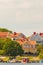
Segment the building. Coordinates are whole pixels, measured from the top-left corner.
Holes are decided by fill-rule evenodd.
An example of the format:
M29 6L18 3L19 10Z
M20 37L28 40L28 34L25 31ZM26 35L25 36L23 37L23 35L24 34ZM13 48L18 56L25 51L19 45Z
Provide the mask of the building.
M43 44L43 33L38 33L34 32L30 37L30 40L36 41L38 43Z
M25 53L30 53L28 52L35 53L36 53L37 49L36 48L36 43L37 42L33 41L29 40L31 41L25 41L22 45L22 47Z
M35 53L36 51L36 42L33 40L28 40L24 34L20 33L15 33L17 32L12 33L6 32L0 32L0 38L11 38L11 39L16 41L21 45L23 50L25 51L23 52L27 52L28 54L28 52Z

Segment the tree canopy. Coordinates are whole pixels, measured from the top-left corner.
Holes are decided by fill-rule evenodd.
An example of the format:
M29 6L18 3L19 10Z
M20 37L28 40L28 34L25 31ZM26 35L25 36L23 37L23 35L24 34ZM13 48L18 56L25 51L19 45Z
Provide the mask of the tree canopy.
M12 33L13 32L5 28L0 28L0 32L8 32Z
M37 44L37 52L40 59L43 59L43 45L41 44Z
M4 49L3 48L4 42L5 44L4 39L0 38L0 50Z
M21 46L20 46L18 42L14 41L10 40L12 39L7 38L5 39L1 39L0 42L0 50L1 54L6 55L14 56L21 55L22 55L24 51L23 51ZM2 49L2 53L1 51ZM4 52L4 53L3 54L3 52Z

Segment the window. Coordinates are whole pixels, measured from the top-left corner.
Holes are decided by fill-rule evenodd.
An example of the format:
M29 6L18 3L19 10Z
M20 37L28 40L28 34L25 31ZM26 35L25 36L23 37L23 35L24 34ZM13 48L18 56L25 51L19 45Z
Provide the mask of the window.
M29 46L28 45L24 45L24 48L29 48Z
M35 46L33 45L30 46L33 48L35 48Z

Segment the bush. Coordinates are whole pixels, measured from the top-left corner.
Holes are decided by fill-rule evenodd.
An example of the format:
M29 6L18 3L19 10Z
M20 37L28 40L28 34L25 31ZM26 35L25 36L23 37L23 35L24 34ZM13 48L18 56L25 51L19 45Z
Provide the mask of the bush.
M42 59L43 59L43 52L41 53L40 51L39 58Z
M4 55L5 51L4 50L0 50L0 55Z

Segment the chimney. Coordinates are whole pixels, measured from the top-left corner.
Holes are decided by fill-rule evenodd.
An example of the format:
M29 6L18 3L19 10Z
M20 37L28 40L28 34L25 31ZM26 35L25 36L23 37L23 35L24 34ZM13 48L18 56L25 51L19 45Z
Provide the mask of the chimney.
M43 35L43 33L40 33L40 35Z
M37 32L32 33L35 35L36 33Z
M15 35L18 33L14 32L14 36Z

